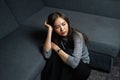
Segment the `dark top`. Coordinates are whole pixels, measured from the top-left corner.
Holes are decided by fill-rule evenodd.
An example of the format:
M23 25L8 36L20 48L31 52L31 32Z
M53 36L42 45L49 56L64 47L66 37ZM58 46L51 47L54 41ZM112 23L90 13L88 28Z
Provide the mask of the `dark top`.
M88 65L90 61L89 54L87 47L84 41L83 37L81 33L76 31L73 36L74 46L74 48L72 54L70 55L69 56L67 61L66 64L73 68L76 68L78 65L81 59L84 63L88 63ZM49 52L45 51L45 50L44 48L43 53L45 57L45 58L49 59L52 53L52 50L48 51ZM62 42L61 43L60 41L61 45L63 45Z

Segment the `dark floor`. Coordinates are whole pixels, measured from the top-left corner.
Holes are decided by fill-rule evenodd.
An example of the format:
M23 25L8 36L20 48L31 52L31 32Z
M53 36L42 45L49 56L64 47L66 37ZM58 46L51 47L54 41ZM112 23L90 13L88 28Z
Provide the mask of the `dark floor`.
M106 73L94 70L92 70L91 74L88 80L120 80L120 52L117 57L114 59L113 66L110 73Z

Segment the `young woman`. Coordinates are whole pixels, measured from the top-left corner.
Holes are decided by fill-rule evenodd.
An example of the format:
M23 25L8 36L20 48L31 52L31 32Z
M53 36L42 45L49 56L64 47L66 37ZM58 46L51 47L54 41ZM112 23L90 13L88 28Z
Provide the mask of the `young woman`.
M48 20L44 23L47 28L48 32L47 31L47 35L43 48L43 54L47 61L46 65L43 71L42 72L42 80L87 80L88 76L89 77L91 69L90 70L89 64L90 60L88 50L86 44L86 40L87 38L81 33L77 31L70 26L70 23L67 17L61 13L59 12L53 12L55 13L51 13L48 17Z

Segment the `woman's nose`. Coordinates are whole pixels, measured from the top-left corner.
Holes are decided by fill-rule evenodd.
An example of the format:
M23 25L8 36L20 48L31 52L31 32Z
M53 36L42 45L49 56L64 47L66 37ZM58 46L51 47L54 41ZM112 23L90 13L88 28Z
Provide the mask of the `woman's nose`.
M64 27L63 26L60 27L62 32L63 30L64 32Z

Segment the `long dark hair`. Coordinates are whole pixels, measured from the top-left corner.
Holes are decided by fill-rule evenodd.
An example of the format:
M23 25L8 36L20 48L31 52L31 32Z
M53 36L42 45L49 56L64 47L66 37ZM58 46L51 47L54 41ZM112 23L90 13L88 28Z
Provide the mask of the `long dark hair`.
M54 27L55 20L59 17L64 19L68 24L69 32L68 31L68 36L66 38L67 41L66 42L70 44L71 43L73 42L73 34L75 33L75 29L72 27L71 27L69 19L62 13L60 12L55 12L51 13L49 16L48 14L48 18L47 23L53 27L54 29L55 25ZM52 40L56 43L59 43L60 37L62 36L60 36L53 30L52 36ZM84 34L85 33L79 32L83 34L83 37L86 44L88 40L88 39L86 35Z

